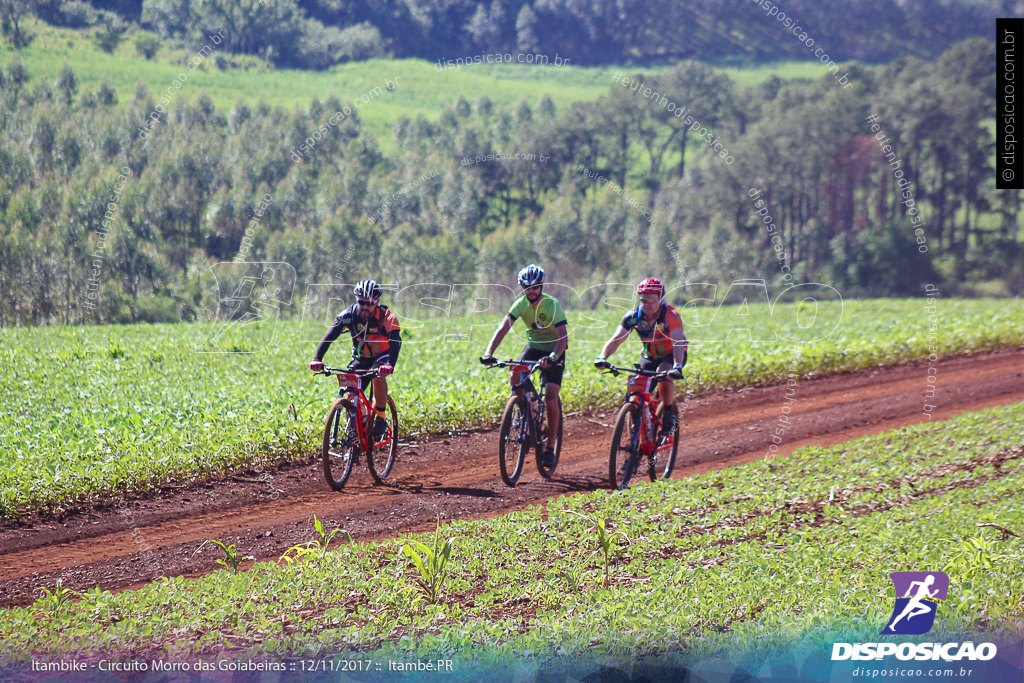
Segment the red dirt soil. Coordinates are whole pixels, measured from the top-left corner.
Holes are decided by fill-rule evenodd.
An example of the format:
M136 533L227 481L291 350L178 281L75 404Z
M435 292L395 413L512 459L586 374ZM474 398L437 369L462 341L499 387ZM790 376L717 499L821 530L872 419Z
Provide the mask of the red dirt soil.
M422 438L401 448L390 486L375 486L361 461L342 493L331 492L323 480L318 454L257 473L249 469L182 487L161 489L143 497L54 516L34 515L6 521L0 527L0 606L27 605L39 597L39 586L52 587L58 578L66 588L81 591L97 586L106 589L133 587L162 576L199 574L214 570L221 550L209 546L193 557L193 552L205 539L216 538L260 559L277 558L287 547L312 539L311 516L314 512L330 528L344 528L357 540L379 539L433 528L437 514L443 519L491 517L564 495L606 487L608 453L615 410L569 414L564 421L564 442L558 469L552 481L542 479L530 459L517 488L507 488L498 476L496 428ZM857 437L1024 400L1024 348L1011 351L956 358L936 363L935 397L925 400L926 366L906 365L797 381L789 426L775 458L807 445L834 445ZM753 461L766 455L784 404L785 383L702 394L688 402L674 479ZM936 406L929 414L923 410L926 403Z

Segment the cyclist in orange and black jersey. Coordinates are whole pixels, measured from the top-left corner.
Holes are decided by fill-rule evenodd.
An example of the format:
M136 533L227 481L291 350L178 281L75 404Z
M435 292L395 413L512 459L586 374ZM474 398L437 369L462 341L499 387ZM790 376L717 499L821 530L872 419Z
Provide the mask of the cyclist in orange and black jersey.
M352 361L348 367L348 371L364 371L376 368L379 375L373 381L374 408L377 414L373 430L375 436L383 435L388 430L384 416L387 403L388 389L385 377L392 373L397 362L401 345L400 327L397 318L387 307L379 304L382 288L375 280L363 280L353 288L358 302L339 314L319 344L310 365L310 369L317 372L324 368L322 359L333 342L346 330L350 332L353 344ZM367 379L363 379L361 386L365 389Z
M605 368L610 365L607 360L628 337L633 330L637 331L643 346L640 368L645 371L658 372L668 371L669 379L659 383L658 388L661 401L664 406L661 436L671 435L675 427L676 416L671 409L674 404L674 380L682 379L682 368L686 365L688 344L684 334L681 317L674 307L663 300L665 289L663 284L655 278L647 278L638 285L637 290L640 300L640 305L625 315L611 338L605 343L600 355L595 361L595 367Z

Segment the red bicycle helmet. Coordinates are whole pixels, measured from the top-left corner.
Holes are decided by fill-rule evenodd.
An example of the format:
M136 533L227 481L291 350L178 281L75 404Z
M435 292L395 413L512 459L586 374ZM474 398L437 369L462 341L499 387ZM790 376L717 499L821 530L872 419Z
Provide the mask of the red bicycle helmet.
M661 281L655 278L646 278L639 283L636 290L638 294L651 293L657 294L660 296L664 296L665 288Z

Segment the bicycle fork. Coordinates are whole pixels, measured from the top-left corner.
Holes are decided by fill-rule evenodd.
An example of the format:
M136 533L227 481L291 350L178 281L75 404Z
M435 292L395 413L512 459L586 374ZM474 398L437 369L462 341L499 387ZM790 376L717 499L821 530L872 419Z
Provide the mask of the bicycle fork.
M648 459L648 467L653 467L656 456L656 449L650 446L654 441L653 434L654 424L646 401L642 397L637 403L639 418L631 436L631 452L629 470L630 476L638 472L644 454Z

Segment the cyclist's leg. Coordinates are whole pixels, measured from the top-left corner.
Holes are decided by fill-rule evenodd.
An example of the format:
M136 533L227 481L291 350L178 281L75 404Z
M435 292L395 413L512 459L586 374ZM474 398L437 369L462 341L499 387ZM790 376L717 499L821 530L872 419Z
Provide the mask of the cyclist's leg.
M541 381L545 383L545 389L546 413L548 425L559 425L560 410L558 398L561 384L563 378L565 361L565 351L554 366L541 371Z
M377 411L378 415L382 415L387 405L388 391L387 382L385 378L376 377L372 380L374 401L373 401L374 409Z
M670 414L669 412L674 404L674 383L670 380L666 380L658 383L658 396L663 407L662 414L664 421L664 416ZM656 359L641 358L639 365L642 370L652 372L664 372L672 368L672 356L664 356Z
M373 405L378 415L382 417L387 406L388 392L387 378L377 377L372 379L373 391ZM389 358L386 354L373 358L370 364L370 369L376 368L387 363Z
M672 356L664 356L659 358L653 359L642 357L638 364L641 370L647 372L664 372L672 368ZM674 386L671 381L658 382L658 395L663 405L670 406L674 403Z
M388 390L386 378L376 377L372 379L373 394L372 405L375 414L373 432L375 436L380 436L386 433L387 426L386 426ZM381 355L372 359L369 365L371 369L376 368L386 363L389 359L387 355Z
M558 400L560 385L550 382L546 386L546 392L545 396L547 425L557 425L560 415L560 408ZM554 436L554 431L550 433Z

